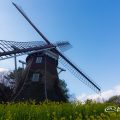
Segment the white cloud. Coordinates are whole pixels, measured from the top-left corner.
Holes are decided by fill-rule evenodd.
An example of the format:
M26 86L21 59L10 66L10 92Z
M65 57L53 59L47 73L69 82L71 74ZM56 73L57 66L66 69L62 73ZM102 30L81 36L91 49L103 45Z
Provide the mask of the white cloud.
M105 91L102 92L101 95L95 94L89 95L85 94L81 94L81 95L77 97L77 99L83 102L84 101L88 99L90 99L102 102L103 100L107 100L111 97L116 95L120 95L120 85L116 86L112 89Z
M9 69L1 68L0 67L0 72L7 72L8 70Z

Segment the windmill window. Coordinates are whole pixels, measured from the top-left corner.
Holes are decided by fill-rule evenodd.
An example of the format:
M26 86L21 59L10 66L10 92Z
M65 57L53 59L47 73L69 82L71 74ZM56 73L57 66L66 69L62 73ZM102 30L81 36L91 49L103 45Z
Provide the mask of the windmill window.
M36 59L36 63L41 63L42 61L42 57L37 57Z
M39 81L39 74L38 73L34 73L32 77L32 81L35 82Z

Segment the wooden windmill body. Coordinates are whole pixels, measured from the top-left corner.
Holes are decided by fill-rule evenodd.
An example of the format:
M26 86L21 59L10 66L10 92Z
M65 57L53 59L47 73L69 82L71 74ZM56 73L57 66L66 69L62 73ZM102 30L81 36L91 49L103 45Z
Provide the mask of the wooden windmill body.
M23 74L24 74L22 78L23 83L21 84L21 88L18 88L22 90L19 90L16 94L16 98L15 96L14 100L29 100L42 101L48 99L48 100L61 101L66 101L66 99L61 92L61 90L59 86L59 79L57 69L58 63L58 59L59 55L52 51L55 51L53 50L47 50L45 51L39 52L31 54L26 58L26 64L27 62L26 68Z

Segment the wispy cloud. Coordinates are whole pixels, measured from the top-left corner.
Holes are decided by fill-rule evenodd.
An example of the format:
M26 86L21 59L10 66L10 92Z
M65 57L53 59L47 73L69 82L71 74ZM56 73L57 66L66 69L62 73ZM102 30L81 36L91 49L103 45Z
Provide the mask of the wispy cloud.
M88 99L90 99L102 102L102 101L107 100L111 97L116 95L120 95L120 85L116 86L112 89L105 91L102 92L101 95L95 94L89 95L85 94L81 94L81 95L77 97L77 99L83 102L84 101Z

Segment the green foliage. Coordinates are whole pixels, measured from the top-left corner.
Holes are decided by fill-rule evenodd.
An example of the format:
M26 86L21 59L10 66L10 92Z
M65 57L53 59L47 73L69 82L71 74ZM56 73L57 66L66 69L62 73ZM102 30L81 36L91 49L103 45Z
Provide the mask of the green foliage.
M109 99L107 102L112 103L114 103L120 106L120 95L116 96L113 96L110 98Z
M66 100L67 102L69 98L68 90L69 91L67 88L67 85L65 81L60 79L59 80L58 87L59 87L63 96Z
M27 103L20 102L22 103L14 103L0 104L0 120L120 120L120 112L115 112L109 113L104 111L104 110L107 106L111 106L111 104L107 103L96 103L94 102L83 104L79 102L67 103L52 102L48 102L40 103L36 105L34 101L30 103L25 102Z
M15 70L11 72L7 75L6 74L6 79L8 79L8 81L12 80L12 84L13 82L12 87L14 92L18 92L21 87L22 83L23 85L23 80L25 79L23 79L25 75L22 68L19 67L16 72ZM63 98L59 101L62 101L67 102L69 100L69 96L66 82L63 80L60 79L56 81L54 87L55 87L55 91L54 89L50 91L50 90L46 92L50 92L49 93L51 97L53 95L54 97L54 92L58 91L57 92L57 94L61 97L59 98Z

